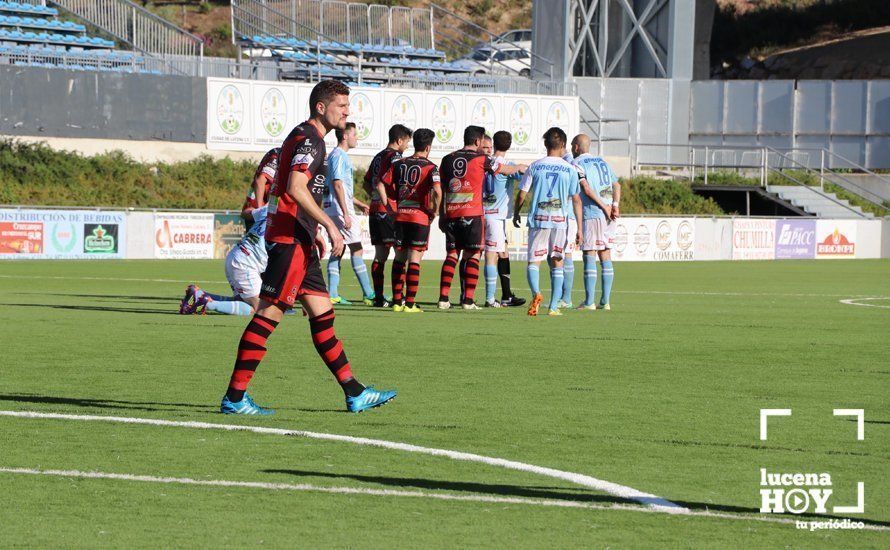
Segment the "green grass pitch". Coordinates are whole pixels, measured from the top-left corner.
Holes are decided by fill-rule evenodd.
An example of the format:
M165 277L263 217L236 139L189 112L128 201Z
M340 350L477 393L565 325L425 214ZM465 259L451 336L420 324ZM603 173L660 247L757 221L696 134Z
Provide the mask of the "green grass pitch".
M272 418L230 418L217 414L245 317L175 315L184 285L191 280L214 292L227 292L221 261L0 262L0 314L4 357L0 365L0 409L237 424L356 436L466 452L588 475L650 493L690 508L692 515L595 508L630 502L570 482L489 465L347 443L288 436L162 426L0 416L0 469L53 470L313 486L351 493L170 483L0 472L0 546L205 547L227 545L286 547L670 547L888 547L889 531L798 530L794 524L760 521L760 467L773 472L831 472L834 494L829 504L854 505L856 481L865 482L865 513L844 516L890 527L890 260L617 264L612 310L527 318L524 310L434 311L439 263L424 262L419 300L428 311L417 316L356 306L337 308L337 331L360 381L400 391L393 404L357 415L345 413L342 394L311 346L305 318L286 316L250 388L258 403L278 409ZM792 417L771 420L768 441L759 440L759 409L792 408ZM865 409L865 441L855 441L856 421L831 415L834 408ZM359 298L351 268L344 262L342 295ZM512 265L516 293L527 296L523 264ZM853 297L884 298L862 302L885 307L858 307L840 302ZM545 506L536 501L587 503L587 508ZM576 269L576 304L581 300L581 268ZM382 495L379 491L415 492L422 496ZM456 494L464 500L435 499Z

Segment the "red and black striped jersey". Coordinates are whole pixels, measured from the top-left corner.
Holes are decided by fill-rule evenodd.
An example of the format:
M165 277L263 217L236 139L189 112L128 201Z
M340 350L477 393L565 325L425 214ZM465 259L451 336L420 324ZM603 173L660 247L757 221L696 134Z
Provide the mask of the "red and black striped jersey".
M257 168L251 181L249 190L242 208L258 208L258 204L253 184L257 179L262 177L265 182L264 199L264 203L268 202L270 188L275 179L277 172L280 148L273 148L264 155Z
M484 212L482 201L484 188L485 173L495 174L499 173L501 164L499 160L474 150L462 149L445 156L442 161L440 170L444 188L445 217L449 219L464 217L482 216Z
M430 209L430 201L433 189L440 186L440 178L437 166L427 158L412 156L395 161L390 168L381 178L384 184L395 188L397 195L397 208L396 221L429 225L433 213Z
M386 209L382 203L374 185L374 178L382 178L383 175L388 172L393 162L401 158L402 153L392 148L388 147L375 155L365 175L364 181L366 185L371 186L371 196L370 213L377 213L386 212ZM396 207L396 189L391 185L384 183L387 194L388 203L394 211Z
M322 136L314 125L307 121L295 127L282 144L279 159L279 167L274 183L271 188L265 237L267 241L288 244L297 242L312 243L316 234L318 222L300 211L298 204L286 193L291 172L303 172L309 179L308 188L317 204L321 205L325 187L326 167L326 147Z

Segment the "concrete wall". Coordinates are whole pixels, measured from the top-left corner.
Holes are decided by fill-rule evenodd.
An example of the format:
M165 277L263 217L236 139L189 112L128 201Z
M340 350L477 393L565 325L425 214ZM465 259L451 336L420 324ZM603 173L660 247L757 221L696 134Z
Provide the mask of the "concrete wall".
M206 138L206 87L204 79L190 77L122 74L12 66L0 66L0 135L133 140L159 140L171 142L204 142Z

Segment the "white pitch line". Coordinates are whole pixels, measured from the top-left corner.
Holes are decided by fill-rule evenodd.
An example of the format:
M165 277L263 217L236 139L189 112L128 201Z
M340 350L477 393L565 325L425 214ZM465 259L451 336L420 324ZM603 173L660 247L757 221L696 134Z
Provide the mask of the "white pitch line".
M498 497L482 495L456 495L452 494L350 487L318 486L307 484L298 484L219 480L202 480L190 478L182 478L72 470L43 470L27 468L0 467L0 473L87 479L96 479L233 488L245 488L281 491L293 491L370 496L421 498L449 501L536 506L611 511L624 511L650 513L664 513L662 509L622 504L600 504L570 500L538 499L519 497ZM794 519L762 515L749 515L715 512L704 510L691 510L683 514L690 516L784 524L789 525L796 523ZM879 525L865 524L864 529L869 530L886 531L890 529Z
M890 297L857 297L853 298L839 300L839 302L846 305L850 305L864 307L871 307L885 309L890 309L890 305L885 305L862 303L858 302L862 302L878 300L890 300Z
M304 437L312 439L342 442L448 458L453 460L473 462L555 478L607 493L618 497L637 501L648 506L672 513L687 513L688 509L660 497L628 487L582 474L564 471L498 458L444 449L424 447L410 444L343 435L265 427L186 421L172 421L146 418L48 413L2 410L0 416L33 419L47 419L104 422L232 431L244 431L265 434Z
M704 291L672 291L650 290L623 290L619 289L611 291L614 293L652 295L705 296L748 297L802 297L831 298L850 297L849 294L788 293L760 293ZM15 275L0 274L0 279L53 280L61 280L70 281L74 280L120 282L141 282L187 284L195 284L195 280L164 279L160 278L126 278L104 277L76 277ZM204 280L201 284L212 284L229 285L226 280ZM439 285L420 285L419 288L439 290ZM573 289L572 293L580 295L584 293L584 289ZM351 283L342 283L344 287L354 288ZM542 290L550 291L553 289L542 286Z

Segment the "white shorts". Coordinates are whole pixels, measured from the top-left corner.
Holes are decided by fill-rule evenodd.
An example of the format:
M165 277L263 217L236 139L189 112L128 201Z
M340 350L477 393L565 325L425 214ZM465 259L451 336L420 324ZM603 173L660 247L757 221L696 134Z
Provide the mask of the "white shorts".
M537 262L542 261L550 257L556 259L563 259L566 245L566 228L529 228L527 260L530 262Z
M565 252L564 256L569 259L571 259L577 246L575 241L577 233L577 222L574 218L568 220L568 226L566 232L566 239Z
M259 296L262 282L260 270L254 265L239 261L238 250L236 246L226 259L225 266L225 274L235 296L245 299Z
M349 230L344 229L344 218L336 214L329 214L335 224L340 231L344 238L344 244L348 245L356 243L361 243L361 227L358 218L354 215L349 215L351 219L351 226Z
M583 222L583 236L582 251L598 251L612 249L615 223L604 218L596 218L592 219L585 219Z
M485 252L506 252L506 239L505 228L506 220L502 219L492 219L485 217Z

